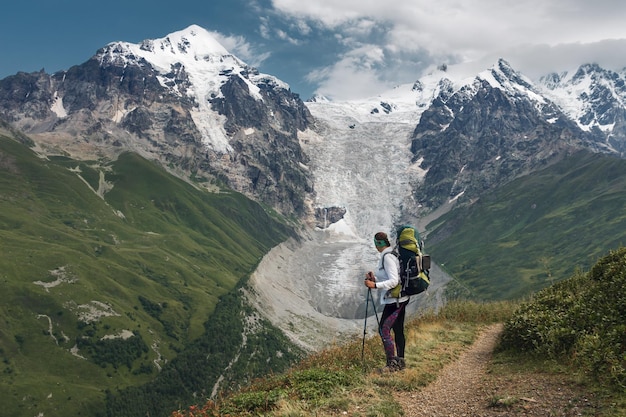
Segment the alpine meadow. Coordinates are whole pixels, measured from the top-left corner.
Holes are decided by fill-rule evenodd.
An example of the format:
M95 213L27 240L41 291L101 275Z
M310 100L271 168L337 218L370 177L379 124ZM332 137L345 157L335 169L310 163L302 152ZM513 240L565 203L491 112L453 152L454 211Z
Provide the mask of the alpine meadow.
M189 389L195 378L218 380L222 368L204 369L192 357L214 351L214 364L229 362L240 350L223 350L224 342L237 347L248 332L247 348L254 353L243 368L234 367L224 382L257 376L291 361L300 353L268 323L244 329L245 316L237 292L266 250L294 232L266 209L235 192L205 193L166 173L163 169L133 154L122 155L114 164L101 165L96 161L75 161L64 157L42 160L24 145L4 135L0 139L0 161L3 171L0 200L2 295L1 353L3 360L3 381L0 396L6 415L30 415L40 411L48 415L95 415L105 412L105 391L114 403L118 391L154 380L160 369L171 369L159 376L177 374L161 386L175 385L177 390L170 390L172 407L191 399ZM158 395L163 407L167 407L167 395ZM259 360L259 353L268 350L272 353ZM244 248L237 236L246 236ZM110 186L109 193L97 193ZM179 380L187 379L189 386Z

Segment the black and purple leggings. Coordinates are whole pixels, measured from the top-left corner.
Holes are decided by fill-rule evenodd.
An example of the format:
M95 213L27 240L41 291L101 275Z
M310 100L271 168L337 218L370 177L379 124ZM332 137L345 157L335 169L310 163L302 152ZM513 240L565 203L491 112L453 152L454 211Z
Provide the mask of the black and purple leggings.
M399 303L385 304L380 323L379 330L388 363L394 356L394 347L398 357L404 357L405 343L404 326L405 312L405 308L409 301ZM394 337L390 334L392 329L394 333ZM394 339L395 337L395 346L394 343Z

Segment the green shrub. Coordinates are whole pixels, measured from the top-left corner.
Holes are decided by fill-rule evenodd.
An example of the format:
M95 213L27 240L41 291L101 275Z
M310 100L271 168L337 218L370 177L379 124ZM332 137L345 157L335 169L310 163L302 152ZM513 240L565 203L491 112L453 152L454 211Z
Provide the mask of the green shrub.
M600 259L588 273L578 271L570 278L541 291L530 301L522 304L510 320L506 321L500 349L511 349L534 352L549 358L568 358L597 379L619 388L626 388L626 297L626 248L621 248Z

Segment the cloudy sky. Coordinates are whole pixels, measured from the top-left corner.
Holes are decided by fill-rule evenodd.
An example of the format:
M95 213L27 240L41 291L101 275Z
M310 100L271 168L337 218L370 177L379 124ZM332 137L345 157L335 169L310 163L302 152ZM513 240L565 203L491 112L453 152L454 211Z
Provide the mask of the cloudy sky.
M361 0L110 0L103 2L64 0L34 2L21 0L4 5L0 17L0 79L21 71L31 72L43 69L51 73L85 62L102 46L115 41L138 43L145 39L161 38L195 23L214 33L227 49L249 64L288 83L304 100L317 93L337 100L369 96L396 85L413 82L434 66L445 64L462 68L469 76L489 67L499 58L505 58L515 68L532 78L549 72L575 69L580 63L595 62L608 69L619 70L626 67L626 2L619 0Z

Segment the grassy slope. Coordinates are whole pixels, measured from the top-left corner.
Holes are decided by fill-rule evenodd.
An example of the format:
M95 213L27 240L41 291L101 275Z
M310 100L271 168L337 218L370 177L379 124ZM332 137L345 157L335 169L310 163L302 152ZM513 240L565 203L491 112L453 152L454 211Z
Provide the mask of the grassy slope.
M416 393L435 380L444 367L458 358L475 340L478 335L487 325L508 320L519 305L515 302L501 302L479 303L460 301L449 303L437 315L427 314L406 323L407 344L406 349L407 368L401 372L383 375L377 374L376 369L384 364L384 354L378 335L369 335L365 342L362 356L362 340L353 340L341 346L333 346L308 358L286 372L255 381L246 389L215 402L201 403L191 408L183 408L172 413L171 417L214 417L227 415L276 417L281 416L306 416L327 417L341 415L395 417L403 415L400 404L394 399L394 392ZM626 416L626 395L610 387L601 385L583 377L580 370L568 364L566 359L560 360L511 351L498 351L489 367L490 378L500 382L518 381L496 390L499 397L494 397L494 410L505 415L519 415L506 412L514 409L521 413L527 412L524 401L517 397L514 384L527 378L554 379L566 384L575 384L579 392L594 393L595 416L617 417ZM508 404L495 407L497 398L507 398ZM533 388L521 385L521 392ZM564 410L560 409L551 410L557 415Z
M362 339L356 338L342 345L334 346L310 356L286 372L274 375L255 381L244 389L217 402L210 402L172 413L172 417L214 417L227 415L240 416L331 416L342 415L395 417L401 415L401 408L391 395L392 391L416 391L433 381L444 366L459 356L461 352L471 344L484 324L501 321L512 314L514 303L502 303L486 305L473 303L449 304L437 317L429 313L406 323L407 342L406 349L407 370L391 375L379 375L374 370L384 365L384 352L378 335L368 335L364 344Z
M428 226L428 251L436 262L440 264L461 283L460 293L473 299L492 300L521 298L570 275L578 268L587 269L609 250L618 248L626 243L626 160L581 152L545 170L517 180L490 195L485 196L471 206L454 210Z
M0 382L0 401L8 415L55 415L61 410L68 415L93 415L95 408L101 409L105 390L146 383L155 377L153 361L162 355L161 365L170 360L204 332L204 323L214 310L220 296L226 294L251 272L268 249L286 238L290 229L271 218L261 206L236 193L213 194L201 191L169 175L155 165L133 154L122 155L117 162L105 165L60 159L45 161L38 158L26 147L6 137L0 137L0 352L3 376ZM134 344L122 340L102 342L102 337L119 335L124 330L135 332ZM102 200L94 191L99 188L101 173L112 188ZM99 320L86 324L77 320L90 310L100 313ZM78 345L80 358L69 351L79 341L87 341Z

